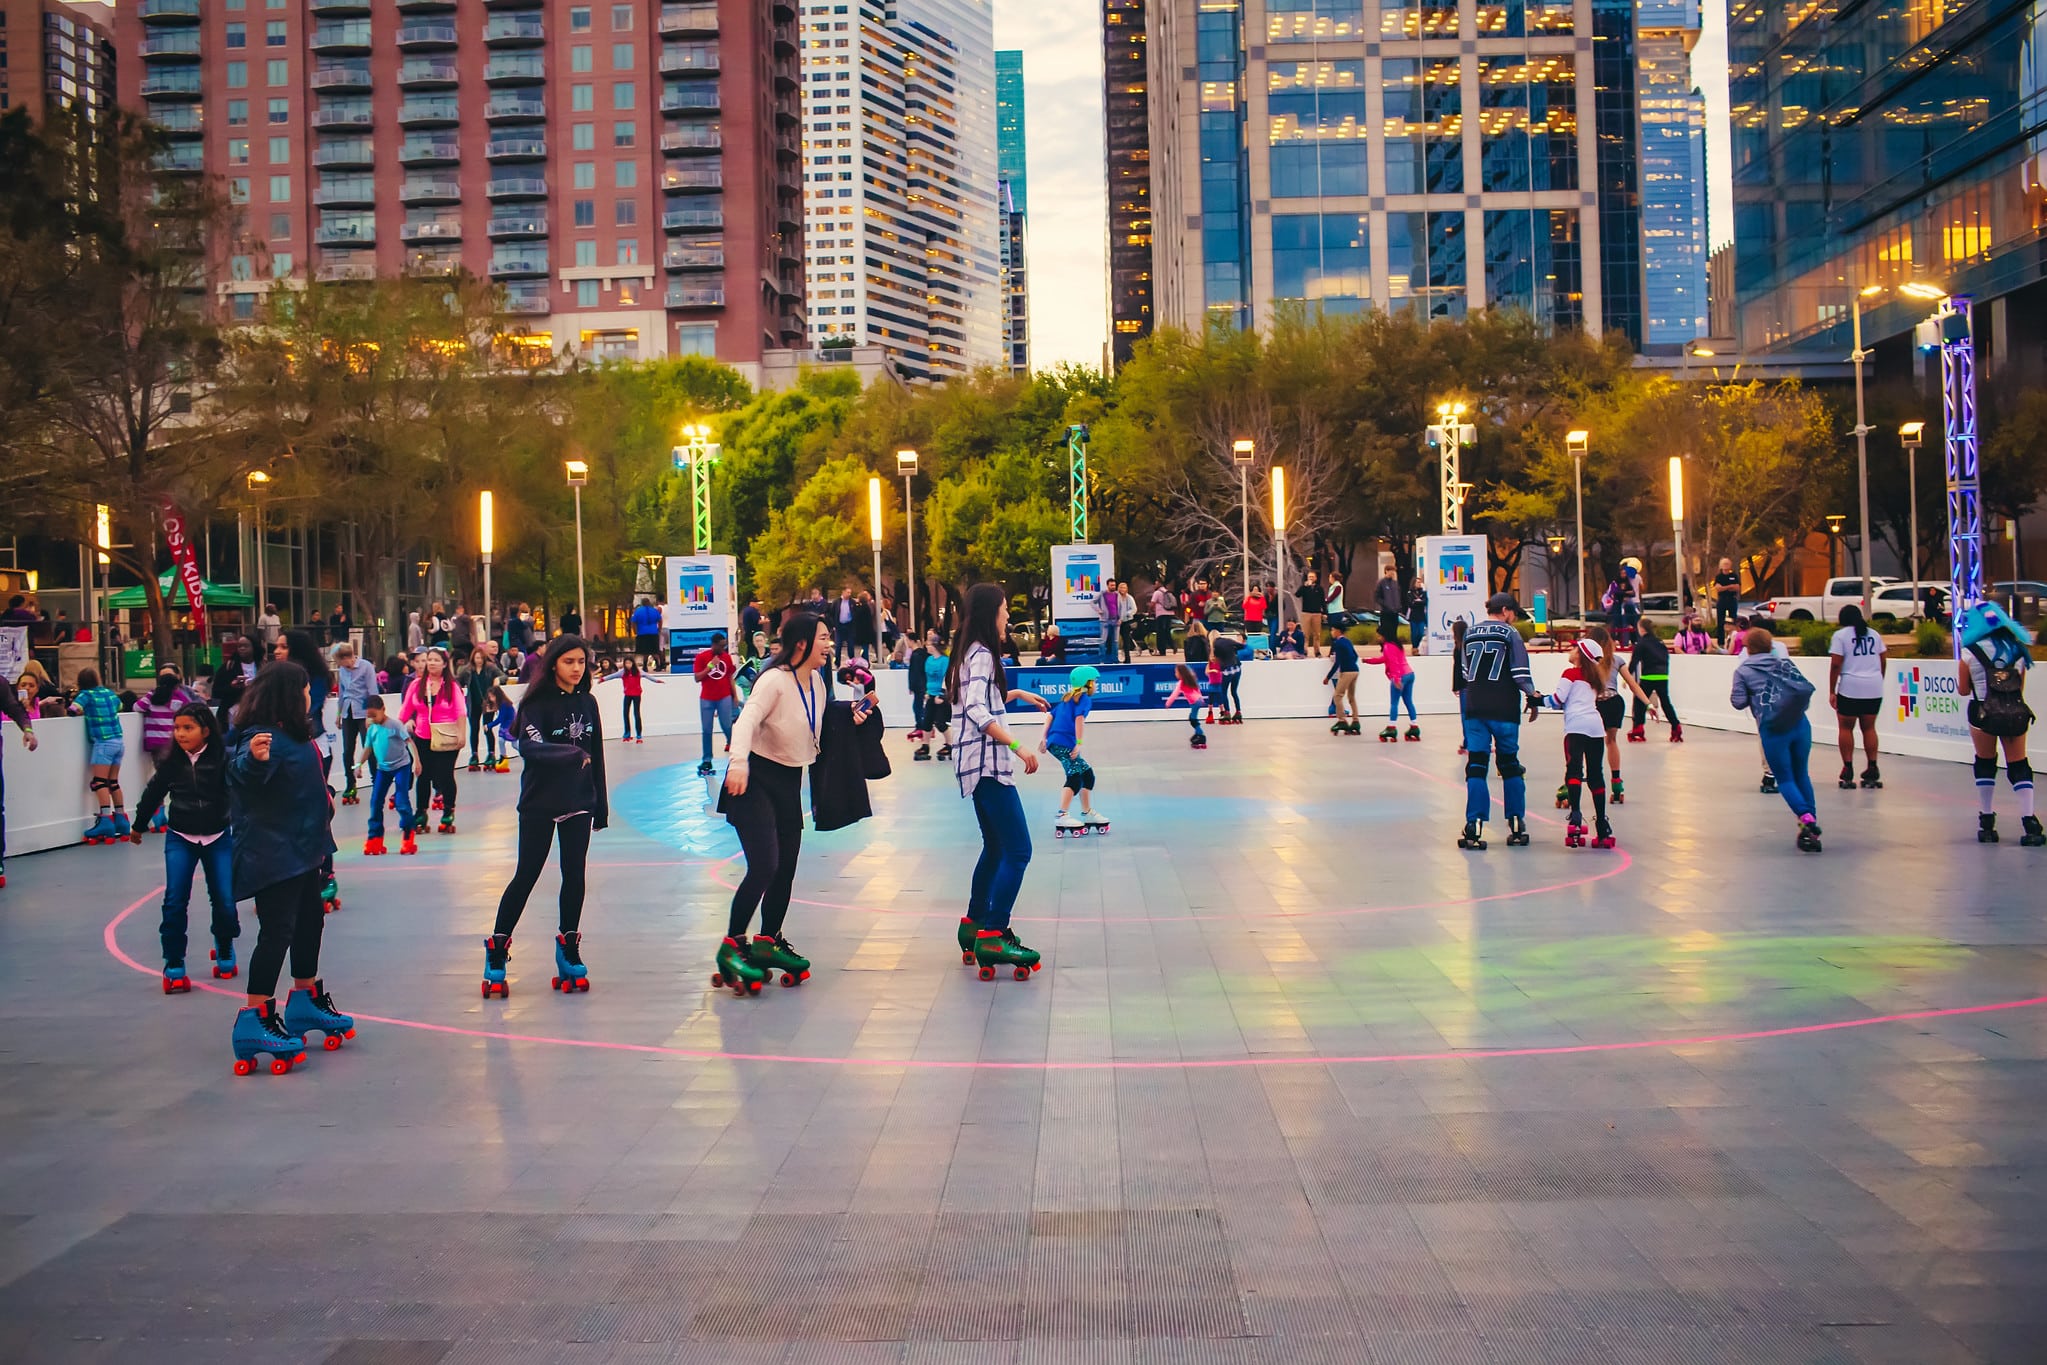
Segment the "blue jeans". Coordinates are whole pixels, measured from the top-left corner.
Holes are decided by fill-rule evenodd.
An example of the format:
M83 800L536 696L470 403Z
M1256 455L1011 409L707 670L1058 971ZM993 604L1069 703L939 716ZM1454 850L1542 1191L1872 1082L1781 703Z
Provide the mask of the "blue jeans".
M1801 817L1816 815L1816 805L1808 768L1812 742L1811 725L1805 717L1801 717L1795 729L1777 735L1764 731L1759 736L1767 765L1776 779L1780 793L1794 814Z
M165 888L160 935L165 963L183 963L186 958L188 914L194 869L203 868L212 911L211 930L216 941L232 941L240 932L231 885L232 843L226 834L208 844L200 845L172 831L165 835Z
M1397 720L1401 702L1405 703L1410 722L1415 722L1417 718L1413 697L1415 673L1408 673L1398 683L1389 683L1389 708L1388 719L1389 725Z
M1015 787L985 776L977 784L971 797L984 844L972 875L967 915L983 930L1006 929L1033 851L1021 799Z
M729 697L716 700L700 699L699 704L702 739L702 761L709 764L712 760L712 730L714 719L722 731L725 743L729 747L736 710L734 699Z
M382 838L384 834L384 814L387 794L395 799L401 834L414 828L412 796L413 768L409 765L393 770L378 769L374 774L366 834L368 838Z
M1492 754L1503 781L1503 801L1506 818L1525 817L1526 803L1524 770L1518 757L1519 722L1474 719L1466 716L1461 724L1467 753L1466 773L1467 785L1466 820L1482 821L1490 818L1491 806L1486 771L1487 755Z

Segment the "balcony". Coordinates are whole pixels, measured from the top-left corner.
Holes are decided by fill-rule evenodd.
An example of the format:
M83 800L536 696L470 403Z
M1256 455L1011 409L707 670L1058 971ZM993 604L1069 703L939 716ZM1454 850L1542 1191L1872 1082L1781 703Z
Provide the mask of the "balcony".
M197 30L186 28L151 32L139 45L140 54L146 59L165 60L198 60L200 56L200 36Z
M778 58L793 59L798 56L798 37L794 25L778 25L773 28L773 55Z
M372 83L371 75L367 70L341 66L324 66L315 68L309 79L310 86L316 91L335 91L370 90Z
M457 0L395 0L395 7L401 14L424 13L452 10L456 8Z
M660 69L666 74L697 75L716 75L720 69L719 52L698 47L664 48L661 56Z
M548 260L545 251L494 255L489 264L489 275L495 279L545 277L549 272Z
M790 234L798 232L802 225L802 209L800 199L779 199L770 218L776 232Z
M801 199L804 189L800 172L794 169L777 169L771 179L778 194L791 199Z
M344 224L320 225L314 229L314 240L319 246L358 247L374 247L376 237L374 225L368 222Z
M309 41L310 49L316 53L367 53L371 46L371 24L366 21L345 21L341 22L325 22L317 24Z
M660 31L665 35L688 36L714 36L720 31L716 4L676 4L664 6L659 21Z
M460 158L460 143L452 139L410 139L402 145L398 160L403 166L445 165L457 163Z
M663 151L671 155L686 155L699 152L717 151L722 148L722 131L715 126L683 125L663 133L659 142Z
M452 177L409 177L401 185L399 198L405 204L450 203L458 202L461 196L460 180Z
M546 37L544 20L537 14L518 14L514 15L493 15L488 19L484 35L486 43L493 46L530 46L545 43Z
M405 222L400 228L400 239L406 243L459 241L462 236L461 222L458 216Z
M454 276L462 270L462 262L458 251L424 250L410 255L402 267L403 273L414 278L441 278Z
M150 157L151 170L161 173L194 174L201 173L205 170L203 148L197 145L187 145L169 149Z
M459 104L455 97L437 97L425 99L409 98L401 103L398 113L398 121L401 127L449 126L459 123Z
M496 95L488 101L485 108L486 119L493 122L524 122L544 120L546 116L545 101L538 98L509 95Z
M368 139L346 139L324 140L317 145L311 159L313 166L323 168L367 168L374 164L373 143Z
M426 58L412 58L406 60L401 67L397 82L400 87L410 89L452 86L459 83L459 66L453 61Z
M487 234L493 240L507 240L527 238L545 238L548 234L548 219L545 212L533 212L528 214L495 216L487 220Z
M722 284L700 284L672 282L667 286L664 302L665 307L673 309L686 308L707 308L724 306L725 296Z
M665 113L714 111L719 108L718 89L715 81L664 89L660 108Z
M684 193L722 190L722 168L714 166L704 167L670 167L663 172L661 180L663 189L672 193Z
M376 269L373 262L341 261L320 264L315 271L315 279L324 283L345 282L361 282L375 280Z
M668 270L722 269L726 257L722 246L698 246L676 245L670 247L664 252L662 264Z
M146 71L140 83L139 92L144 97L161 99L194 100L201 98L202 92L197 69L180 67Z
M351 177L348 182L321 185L313 192L313 203L320 207L374 207L376 196L372 177Z
M204 134L204 111L201 105L173 105L151 115L151 122L158 131L176 137Z
M505 162L541 160L547 156L547 144L543 138L533 137L506 137L492 139L487 146L487 158L493 162Z
M708 208L673 208L663 213L663 228L669 231L688 231L721 229L723 225L722 207Z
M447 48L457 44L457 31L454 25L448 23L428 22L403 25L396 32L397 45L402 50L413 50Z
M374 123L374 114L368 107L318 108L309 119L310 126L316 129L334 128L352 130L369 129Z
M511 177L489 181L486 188L487 196L494 201L505 201L535 199L543 199L548 195L545 178L535 177Z
M200 17L200 0L142 0L138 15L145 24L196 24Z
M309 8L316 17L356 15L368 15L372 8L371 0L310 0Z
M504 310L507 314L525 316L547 315L551 310L551 300L544 285L537 287L511 286L506 289Z
M507 85L538 82L546 79L545 60L539 53L496 54L488 61L485 72L486 81L494 85Z

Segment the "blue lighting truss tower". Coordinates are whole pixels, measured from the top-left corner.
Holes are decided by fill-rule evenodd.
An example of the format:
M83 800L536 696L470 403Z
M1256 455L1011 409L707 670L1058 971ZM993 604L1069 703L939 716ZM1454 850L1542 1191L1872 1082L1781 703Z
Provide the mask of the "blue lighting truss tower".
M1984 572L1978 450L1977 399L1973 342L1971 300L1958 295L1946 301L1939 318L1940 329L1945 428L1945 458L1951 580L1950 611L1956 615L1984 598Z

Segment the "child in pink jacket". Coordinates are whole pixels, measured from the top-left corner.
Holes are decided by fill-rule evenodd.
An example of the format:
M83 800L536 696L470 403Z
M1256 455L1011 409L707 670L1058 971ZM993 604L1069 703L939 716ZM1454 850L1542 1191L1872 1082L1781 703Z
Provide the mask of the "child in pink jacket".
M1405 650L1397 639L1384 639L1378 655L1360 661L1366 664L1376 664L1384 667L1389 682L1389 707L1388 724L1379 736L1382 741L1391 741L1400 736L1395 724L1402 702L1406 707L1409 723L1405 736L1407 740L1417 741L1421 738L1413 696L1415 673L1406 656Z

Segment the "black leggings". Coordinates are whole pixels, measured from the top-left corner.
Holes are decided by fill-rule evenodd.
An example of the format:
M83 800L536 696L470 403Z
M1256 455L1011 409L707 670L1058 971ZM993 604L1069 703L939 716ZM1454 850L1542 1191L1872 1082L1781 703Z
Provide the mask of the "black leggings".
M426 745L421 745L421 762L415 789L414 801L417 825L426 825L431 805L429 793L437 790L443 797L442 820L452 822L456 807L457 795L455 773L458 750L435 751Z
M320 893L322 878L318 870L309 870L256 891L253 897L260 926L257 941L249 962L248 995L272 998L288 951L293 979L303 980L317 978L325 915Z
M1665 720L1674 727L1679 726L1679 719L1670 696L1668 679L1637 679L1644 693L1660 699L1662 712ZM1640 728L1645 724L1648 714L1648 705L1638 697L1633 703L1632 721L1635 727Z
M472 763L477 762L479 754L486 752L494 756L497 750L497 729L481 709L469 712L469 758ZM486 747L480 748L479 743L480 737Z
M642 697L635 695L625 695L622 700L622 731L624 736L643 735L643 720L641 712Z
M1566 781L1573 823L1582 823L1581 789L1590 786L1596 818L1605 819L1607 787L1604 773L1605 737L1567 733L1565 737Z
M343 744L344 778L348 787L354 788L355 757L357 744L362 740L366 727L366 720L360 717L343 717L340 722Z
M578 931L586 890L586 866L594 818L587 812L557 821L548 816L520 813L519 820L516 871L501 896L493 933L507 937L515 930L539 875L545 866L552 842L559 837L561 881L559 903L559 928L564 934Z
M746 934L757 906L761 913L761 932L770 935L780 934L789 904L802 838L801 770L755 755L750 759L748 786L741 796L725 794L720 804L742 845L747 871L732 896L727 935L737 940Z

